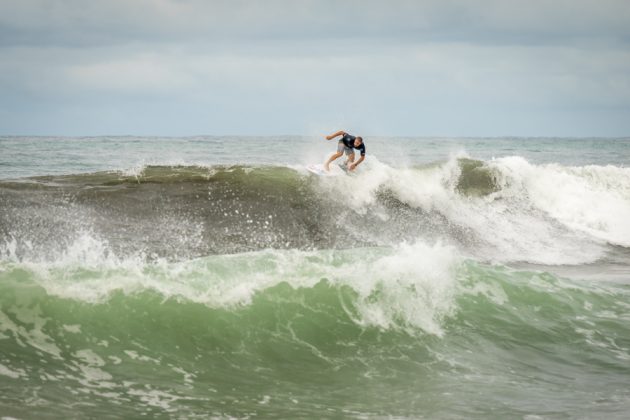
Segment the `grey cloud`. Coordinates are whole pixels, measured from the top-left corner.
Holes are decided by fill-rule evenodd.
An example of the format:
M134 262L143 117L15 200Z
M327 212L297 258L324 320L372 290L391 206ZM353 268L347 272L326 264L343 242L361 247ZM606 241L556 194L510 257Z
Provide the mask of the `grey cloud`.
M630 42L630 3L624 0L530 0L480 0L476 1L454 0L413 1L409 0L382 1L364 0L329 1L301 0L290 1L276 0L259 1L233 0L132 0L87 1L79 0L32 0L27 2L15 1L0 2L0 42L4 45L59 45L74 46L117 45L137 42L148 43L175 43L250 42L262 39L272 40L295 39L382 39L394 42L463 42L497 44L505 43L520 44L565 43L581 42L587 37L622 43Z
M315 124L352 124L365 132L397 134L522 135L627 134L630 124L626 121L630 103L629 2L623 0L487 1L285 1L65 0L0 1L0 130L6 133L113 134L151 133L156 134L243 133L256 134L299 133Z

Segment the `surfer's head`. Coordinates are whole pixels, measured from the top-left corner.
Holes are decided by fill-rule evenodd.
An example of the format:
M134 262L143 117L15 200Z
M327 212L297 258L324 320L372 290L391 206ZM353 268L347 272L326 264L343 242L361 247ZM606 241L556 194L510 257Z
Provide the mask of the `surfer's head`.
M355 138L354 142L354 146L356 147L360 146L363 142L363 141L362 137L359 136Z

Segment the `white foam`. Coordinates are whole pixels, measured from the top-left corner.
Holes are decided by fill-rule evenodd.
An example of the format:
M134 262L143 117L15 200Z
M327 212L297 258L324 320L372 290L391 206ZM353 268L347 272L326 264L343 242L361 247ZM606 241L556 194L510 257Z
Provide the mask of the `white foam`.
M496 164L504 176L502 181L504 188L514 188L516 193L526 193L532 204L569 228L580 231L613 244L630 247L630 168L621 168L609 166L564 167L556 164L540 165L533 165L518 156L498 160Z
M250 304L257 293L284 282L295 288L311 288L324 279L334 285L351 287L357 294L357 299L347 305L348 311L359 325L386 328L419 328L431 333L441 334L440 320L452 310L454 269L458 262L454 248L437 244L432 246L422 243L404 244L391 248L370 248L320 251L270 250L242 254L211 256L183 262L169 262L160 260L149 263L141 259L120 260L110 253L102 243L84 238L81 243L89 245L76 252L68 252L65 260L52 263L27 263L19 266L32 270L34 279L52 295L95 303L106 302L115 291L129 295L143 291L154 291L168 299L183 299L215 307L231 307ZM126 353L131 358L158 363L129 349ZM78 329L70 325L66 330L73 332ZM41 346L46 341L38 340Z
M26 372L22 369L11 369L1 364L0 365L0 375L9 377L15 379L26 377Z
M132 177L138 178L138 177L142 176L147 166L144 162L138 162L136 165L123 169L120 171L122 175Z
M54 342L53 338L48 335L44 332L44 327L50 319L42 316L44 315L39 305L31 306L24 304L20 304L6 310L12 312L19 322L19 324L15 322L1 310L0 313L0 331L10 331L17 342L21 345L27 343L41 351L49 354L57 359L61 359L61 350ZM29 330L25 326L31 327Z
M176 410L170 405L179 400L192 400L192 398L186 398L160 390L152 389L147 386L146 389L137 389L137 388L128 390L129 395L138 397L143 403L149 406L155 407L167 412L172 412Z
M17 261L19 260L16 252L17 250L18 243L15 237L11 236L10 240L5 240L5 242L0 244L0 259L8 261Z
M137 352L133 350L124 350L124 353L132 359L144 362L149 362L154 363L159 365L160 361L158 360L145 355L141 355Z
M380 327L386 329L403 327L420 328L424 331L438 335L442 334L441 321L454 310L454 299L456 276L455 270L460 262L453 248L438 244L432 247L420 242L412 245L404 244L397 248L395 253L372 261L362 261L338 281L347 284L359 293L359 300L356 306L359 316L358 320L361 324Z
M359 215L372 211L381 214L378 204L378 192L384 189L394 194L395 198L408 205L446 218L450 226L470 233L478 246L471 250L473 256L500 262L525 261L543 264L581 264L594 262L605 254L605 247L601 240L624 246L630 246L630 169L624 168L591 166L574 168L567 168L557 165L532 165L520 157L503 158L486 163L486 169L492 172L499 188L497 192L482 196L468 196L457 191L461 171L458 159L467 156L460 152L441 165L422 169L410 168L392 168L371 157L354 176L328 179L321 183L322 193L333 196ZM385 213L381 220L388 220Z
M97 354L93 350L89 349L84 349L75 351L74 356L80 359L88 365L91 366L95 366L100 367L105 365L105 361Z
M77 334L81 333L81 326L77 324L72 325L68 325L64 324L62 326L64 330L70 333Z
M194 377L195 379L197 375L193 373L188 372L181 368L170 364L169 365L173 371L182 375L183 375L183 379L184 383L188 385L192 385L194 382Z

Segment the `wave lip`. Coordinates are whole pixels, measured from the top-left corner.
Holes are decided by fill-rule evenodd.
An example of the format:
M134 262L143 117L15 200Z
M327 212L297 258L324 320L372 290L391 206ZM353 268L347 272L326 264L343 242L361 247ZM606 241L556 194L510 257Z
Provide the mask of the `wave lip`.
M393 248L368 248L323 251L271 250L230 255L211 256L184 262L159 261L148 263L136 258L121 260L112 256L98 257L103 248L93 241L91 254L82 253L69 255L65 260L49 263L5 263L3 270L15 273L26 270L36 283L50 295L90 303L104 303L118 293L129 295L151 291L159 294L164 299L172 299L203 304L212 308L232 308L251 305L256 295L285 283L293 289L312 288L323 280L332 286L351 290L353 297L343 303L348 315L358 326L370 326L384 329L399 328L419 329L437 335L442 334L441 322L452 310L455 270L458 263L455 250L438 244L431 246L421 243Z

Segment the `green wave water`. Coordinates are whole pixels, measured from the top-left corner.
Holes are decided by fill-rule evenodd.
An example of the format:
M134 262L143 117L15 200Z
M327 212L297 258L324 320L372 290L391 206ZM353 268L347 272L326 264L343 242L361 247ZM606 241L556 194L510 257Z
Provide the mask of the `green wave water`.
M175 416L179 417L413 417L448 418L597 417L622 418L630 407L627 379L630 372L629 286L625 284L569 281L545 272L520 271L459 258L450 247L416 244L396 248L374 248L340 251L271 251L211 257L179 263L72 264L3 263L0 269L0 345L0 404L5 415L22 418Z

